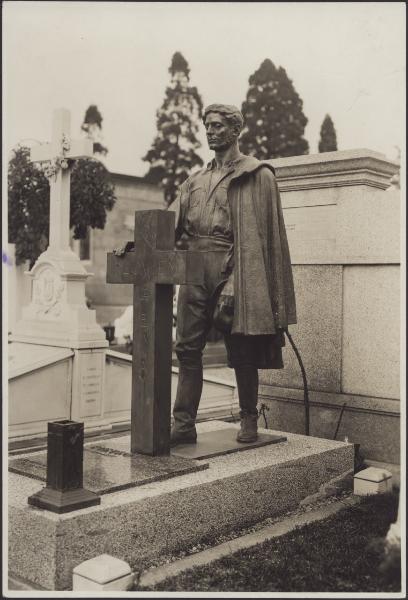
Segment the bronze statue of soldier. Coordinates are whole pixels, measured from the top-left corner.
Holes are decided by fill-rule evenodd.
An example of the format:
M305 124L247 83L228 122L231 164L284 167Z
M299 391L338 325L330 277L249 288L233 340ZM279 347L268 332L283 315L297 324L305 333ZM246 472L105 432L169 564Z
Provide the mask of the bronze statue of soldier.
M235 369L240 408L241 426L236 439L241 442L253 442L257 437L258 369L283 369L282 350L284 343L283 329L297 321L291 264L280 199L273 168L270 164L240 153L238 139L243 127L243 116L235 106L212 104L205 109L203 119L209 146L215 153L214 159L204 168L190 176L181 186L173 208L177 211L176 242L178 247L202 251L204 264L204 283L200 285L184 285L180 287L177 314L176 352L180 365L177 393L173 411L174 423L171 434L171 445L196 442L195 422L201 395L203 378L202 355L208 333L212 324L223 331L229 366Z
M179 374L177 391L173 412L174 422L171 432L171 445L195 443L197 438L195 423L203 386L202 356L208 334L213 324L223 332L229 366L235 370L240 408L241 426L236 438L240 442L254 442L257 438L258 369L283 369L282 350L284 343L284 329L296 322L296 308L291 264L279 193L273 167L268 163L240 153L238 139L243 127L243 116L237 107L223 104L212 104L205 109L203 117L209 148L215 152L213 160L204 168L192 174L180 187L177 198L170 208L176 211L176 244L178 248L199 251L202 255L204 267L204 280L202 284L188 284L180 286L178 301L175 350L179 361Z

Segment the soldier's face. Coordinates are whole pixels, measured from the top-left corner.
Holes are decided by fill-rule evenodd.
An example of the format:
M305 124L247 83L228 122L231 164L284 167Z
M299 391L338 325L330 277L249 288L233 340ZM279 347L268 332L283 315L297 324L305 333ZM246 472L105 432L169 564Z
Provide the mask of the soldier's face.
M208 143L211 150L220 151L228 149L236 140L239 133L236 127L229 124L223 116L217 113L209 113L206 117L205 122L205 126Z

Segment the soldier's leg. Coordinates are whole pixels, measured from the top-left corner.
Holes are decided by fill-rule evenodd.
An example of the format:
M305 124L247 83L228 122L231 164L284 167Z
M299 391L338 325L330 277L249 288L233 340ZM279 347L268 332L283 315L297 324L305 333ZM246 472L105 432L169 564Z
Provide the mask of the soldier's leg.
M258 398L258 370L254 363L256 359L256 351L251 336L237 335L225 335L225 344L227 349L229 366L234 368L237 384L240 408L241 428L237 436L238 442L252 442L257 440L257 426L258 412L257 408Z
M196 436L195 422L202 391L203 377L202 355L210 325L208 314L208 295L205 286L195 285L181 285L179 293L177 315L176 352L179 362L179 376L175 404L173 409L174 425L171 435L171 445L184 442L195 442Z

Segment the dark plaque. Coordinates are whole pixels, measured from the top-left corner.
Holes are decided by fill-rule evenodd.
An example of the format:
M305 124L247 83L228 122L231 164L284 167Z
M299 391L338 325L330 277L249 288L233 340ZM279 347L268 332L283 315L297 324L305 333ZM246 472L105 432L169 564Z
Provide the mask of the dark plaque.
M83 488L83 458L84 424L67 420L48 422L47 457L47 464L46 487L28 498L28 504L55 512L62 513L99 504L101 498L96 494Z

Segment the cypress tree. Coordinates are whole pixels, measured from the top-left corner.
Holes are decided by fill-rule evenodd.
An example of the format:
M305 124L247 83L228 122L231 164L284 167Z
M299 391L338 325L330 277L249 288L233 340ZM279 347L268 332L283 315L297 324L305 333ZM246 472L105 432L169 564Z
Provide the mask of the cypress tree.
M102 122L103 118L96 105L90 105L86 111L81 129L86 133L87 137L93 141L93 150L94 154L99 154L104 156L108 153L108 149L102 144Z
M242 109L245 125L240 141L240 148L245 154L254 156L261 160L266 159L307 154L309 150L308 142L303 138L305 127L308 121L303 112L303 103L286 73L285 69L281 67L277 68L270 59L265 59L259 68L249 77L249 89L242 105Z
M336 133L333 122L330 116L326 114L321 127L320 134L320 139L318 147L319 152L328 152L337 150L337 140Z
M150 163L150 167L145 177L147 181L160 185L163 189L166 203L170 205L175 199L178 187L188 176L195 166L202 166L203 162L195 151L202 145L197 138L203 107L202 100L196 88L189 85L189 74L190 70L187 62L180 52L176 52L173 56L169 70L171 81L165 92L165 98L161 107L157 112L157 133L151 148L142 159Z

